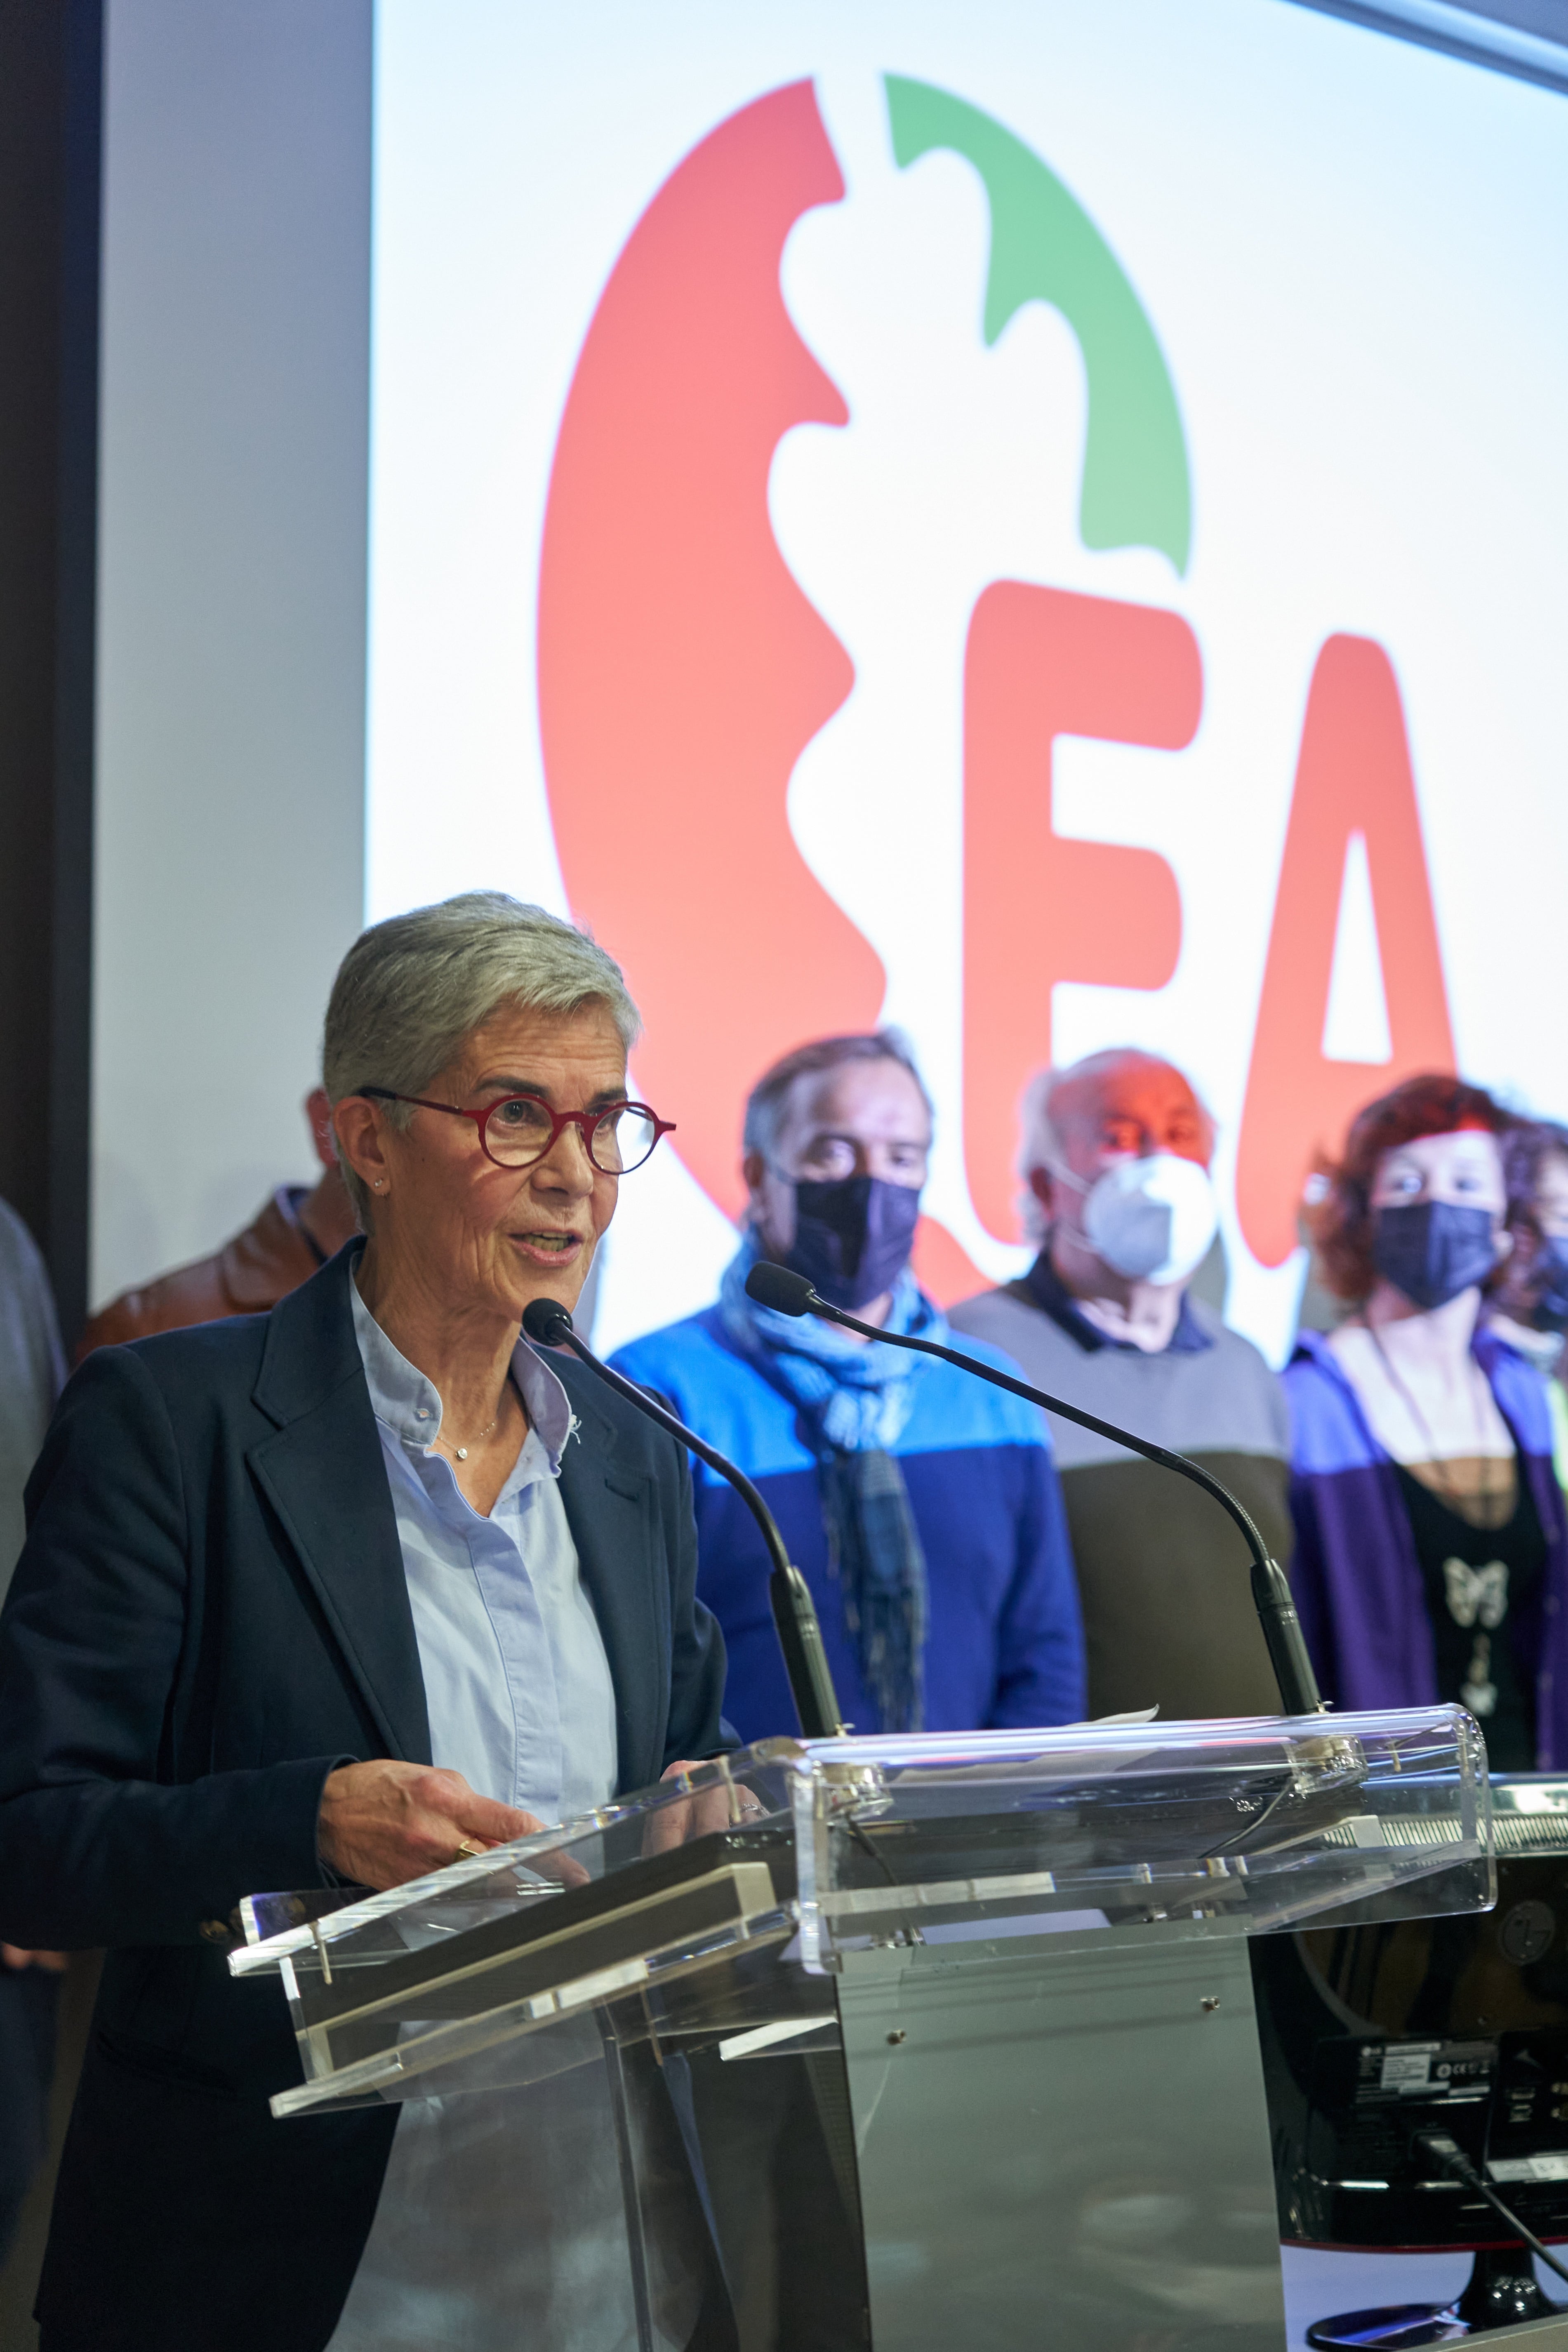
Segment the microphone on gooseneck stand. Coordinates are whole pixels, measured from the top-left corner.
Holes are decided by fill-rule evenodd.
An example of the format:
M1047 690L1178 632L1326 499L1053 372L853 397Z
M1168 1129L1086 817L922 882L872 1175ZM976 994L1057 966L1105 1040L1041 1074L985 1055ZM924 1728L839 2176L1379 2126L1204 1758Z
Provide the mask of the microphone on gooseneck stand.
M1244 1537L1251 1555L1251 1591L1286 1716L1302 1716L1325 1711L1286 1576L1268 1551L1260 1533L1247 1510L1218 1479L1189 1458L1148 1441L948 1347L915 1337L879 1329L822 1299L808 1280L787 1268L760 1260L747 1274L745 1291L756 1303L785 1316L816 1316L875 1340L933 1356L1107 1438L1204 1487L1228 1514Z
M817 1616L805 1579L789 1559L781 1532L755 1486L746 1475L645 1391L598 1359L574 1331L569 1312L555 1300L542 1297L531 1302L521 1318L523 1333L533 1344L566 1348L609 1387L689 1449L734 1487L755 1518L771 1559L770 1594L775 1628L803 1736L810 1739L846 1738Z

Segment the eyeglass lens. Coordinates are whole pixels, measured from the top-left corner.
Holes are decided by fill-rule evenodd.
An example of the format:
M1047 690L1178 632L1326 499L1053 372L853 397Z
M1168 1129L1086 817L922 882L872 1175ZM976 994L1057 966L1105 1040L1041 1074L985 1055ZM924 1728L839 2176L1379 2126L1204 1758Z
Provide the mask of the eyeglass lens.
M522 1097L497 1103L486 1120L485 1142L493 1159L506 1166L523 1166L538 1159L549 1149L552 1121L544 1105ZM658 1138L653 1117L634 1108L617 1107L607 1110L593 1126L589 1154L601 1171L618 1174L628 1172L647 1160Z

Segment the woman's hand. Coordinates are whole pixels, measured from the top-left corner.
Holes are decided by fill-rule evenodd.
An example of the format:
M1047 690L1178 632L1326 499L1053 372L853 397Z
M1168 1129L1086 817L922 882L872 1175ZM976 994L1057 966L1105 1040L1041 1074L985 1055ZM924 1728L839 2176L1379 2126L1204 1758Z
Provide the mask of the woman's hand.
M658 1853L703 1835L735 1826L748 1826L763 1816L766 1809L752 1790L742 1785L718 1782L649 1814L645 1833L645 1853ZM700 1769L702 1759L680 1759L669 1765L660 1776L663 1782Z
M414 1880L460 1858L462 1845L480 1852L536 1832L545 1826L533 1814L478 1794L457 1771L385 1759L338 1768L325 1781L318 1821L318 1849L323 1860L342 1878L380 1891Z

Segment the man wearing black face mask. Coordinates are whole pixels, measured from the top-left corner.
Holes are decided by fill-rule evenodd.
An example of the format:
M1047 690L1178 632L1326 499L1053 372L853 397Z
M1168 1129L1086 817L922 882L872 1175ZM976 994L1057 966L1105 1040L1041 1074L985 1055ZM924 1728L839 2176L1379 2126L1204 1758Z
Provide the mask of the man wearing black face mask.
M931 1105L902 1038L884 1033L818 1041L786 1057L759 1081L747 1104L743 1168L751 1198L746 1232L715 1307L631 1344L614 1359L618 1370L655 1391L758 1482L816 1598L844 1712L860 1732L1037 1726L1079 1718L1084 1704L1082 1636L1065 1517L1043 1423L1033 1409L933 1360L867 1344L820 1322L775 1316L745 1297L744 1276L760 1256L791 1266L831 1301L881 1327L942 1339L946 1325L909 1269L931 1139ZM770 1616L766 1561L753 1523L731 1489L696 1466L700 1595L721 1620L730 1657L726 1711L747 1740L795 1728ZM1010 1369L1007 1358L971 1342L970 1351Z
M933 1360L857 1340L826 1324L768 1313L745 1296L745 1276L760 1257L791 1266L827 1298L879 1327L942 1339L947 1325L910 1269L931 1135L931 1107L903 1038L889 1031L814 1041L776 1063L751 1091L743 1125L746 1227L713 1307L633 1343L613 1358L616 1368L656 1392L757 1482L815 1598L842 1710L859 1733L1050 1725L1084 1714L1083 1643L1066 1521L1044 1423L1036 1410ZM756 2263L779 2279L778 2342L792 2347L837 2345L827 2281L861 2264L858 2226L847 2225L805 2060L777 2055L761 2068L722 2067L697 2086L719 2233L739 2294ZM727 1484L693 1464L700 1595L721 1621L729 1657L724 1712L747 1741L797 1729L770 1612L767 1559L752 1517ZM756 2194L763 2102L771 2102L775 2142L765 2196ZM733 2126L736 2162L713 2160ZM1012 1370L1005 1356L966 1341L970 1352Z

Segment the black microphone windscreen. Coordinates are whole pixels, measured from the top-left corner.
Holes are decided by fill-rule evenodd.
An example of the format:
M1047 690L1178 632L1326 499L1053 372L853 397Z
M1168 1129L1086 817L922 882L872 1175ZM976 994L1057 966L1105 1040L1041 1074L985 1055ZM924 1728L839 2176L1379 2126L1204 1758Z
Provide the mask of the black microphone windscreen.
M571 1335L574 1327L570 1314L561 1303L546 1296L531 1300L523 1314L521 1326L524 1336L535 1345L558 1346Z
M749 1272L745 1284L746 1294L760 1305L789 1316L799 1317L806 1314L816 1301L816 1295L809 1280L789 1269L766 1261L759 1261Z

